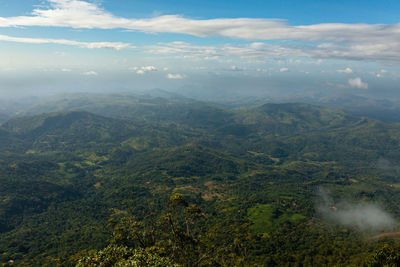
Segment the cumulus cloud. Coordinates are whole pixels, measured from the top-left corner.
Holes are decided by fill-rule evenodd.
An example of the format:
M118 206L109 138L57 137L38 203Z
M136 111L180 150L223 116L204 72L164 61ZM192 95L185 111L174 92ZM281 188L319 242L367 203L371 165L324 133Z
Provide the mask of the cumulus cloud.
M155 71L158 69L156 67L152 66L146 66L142 67L143 70L148 71Z
M337 70L337 72L342 73L349 73L347 74L353 73L353 70L351 68L347 67L347 68L341 70Z
M98 73L94 71L86 71L88 72L84 72L83 75L88 76L98 76Z
M148 72L157 71L157 68L153 66L143 66L141 67L132 67L129 69L136 72L136 74L142 75Z
M333 200L329 192L321 188L318 193L316 209L317 211L324 219L334 223L340 224L346 227L350 227L358 229L362 231L372 231L393 230L397 224L392 215L388 213L380 206L374 203L363 203L353 204L343 200L336 203Z
M84 48L95 49L105 48L106 49L121 50L131 48L135 48L129 44L117 42L80 42L71 40L59 39L55 39L33 38L27 38L15 37L4 35L0 35L0 41L13 42L19 43L40 44L56 44L65 45L76 46Z
M289 69L285 67L282 68L281 67L279 71L282 72L287 72Z
M174 74L168 73L166 77L169 79L183 79L184 77L183 75L179 74Z
M387 25L381 24L359 24L329 23L293 26L282 20L263 18L222 18L198 20L175 15L166 15L145 19L126 18L113 15L94 3L80 0L47 0L47 5L33 10L29 16L0 17L0 27L39 26L66 27L80 29L123 29L148 33L169 33L184 34L202 37L218 36L255 41L278 40L290 40L299 41L298 45L278 44L264 48L265 44L260 43L261 48L251 47L251 50L259 51L265 48L269 53L287 54L295 54L295 56L305 56L319 58L340 58L362 60L400 61L400 24Z
M360 77L357 77L353 79L349 79L348 82L349 85L354 88L363 89L368 89L368 83L363 82Z

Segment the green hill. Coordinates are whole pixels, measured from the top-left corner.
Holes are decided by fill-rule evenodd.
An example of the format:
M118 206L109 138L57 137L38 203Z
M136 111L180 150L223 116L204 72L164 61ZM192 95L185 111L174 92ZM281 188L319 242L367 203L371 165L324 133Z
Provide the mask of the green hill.
M132 136L135 128L120 120L107 118L86 112L76 111L65 113L51 113L30 117L26 117L11 119L3 125L4 128L13 133L25 142L27 150L29 149L33 153L39 151L65 151L76 150L95 149L101 147L107 147L123 140L128 136Z
M398 173L400 125L350 115L340 110L302 104L267 104L257 107L231 109L186 99L171 99L115 95L91 97L84 95L65 98L46 105L36 106L30 113L50 112L7 120L0 129L0 262L6 264L10 259L19 265L75 265L81 257L83 262L110 257L110 251L115 251L115 261L126 260L136 254L188 266L198 262L198 266L275 266L301 264L305 266L360 265L375 253L384 241L365 242L365 237L376 234L373 229L366 233L353 226L344 225L326 218L318 212L317 204L322 202L316 193L321 187L332 192L332 206L346 201L360 205L378 202L397 219L400 214L397 205L400 201ZM393 246L399 245L396 240L391 240Z

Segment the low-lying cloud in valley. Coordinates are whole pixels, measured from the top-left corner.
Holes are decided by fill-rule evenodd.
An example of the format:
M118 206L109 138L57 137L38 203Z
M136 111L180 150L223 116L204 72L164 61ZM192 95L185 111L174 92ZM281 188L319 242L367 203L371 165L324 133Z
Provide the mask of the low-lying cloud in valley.
M391 214L385 211L381 206L376 203L352 203L342 200L337 203L334 202L329 192L322 188L320 188L317 195L317 200L316 211L324 220L347 227L354 228L363 231L367 231L374 232L388 230L394 230L398 224Z

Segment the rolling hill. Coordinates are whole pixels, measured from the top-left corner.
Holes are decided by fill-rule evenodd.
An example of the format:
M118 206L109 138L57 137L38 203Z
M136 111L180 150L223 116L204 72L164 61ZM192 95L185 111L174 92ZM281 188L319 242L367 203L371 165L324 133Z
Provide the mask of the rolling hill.
M376 235L378 230L371 228L369 232L362 231L355 225L345 225L326 218L316 210L316 203L321 202L316 193L321 189L332 191L331 206L347 201L367 205L379 202L394 218L398 218L400 198L398 180L400 125L352 115L340 110L304 104L265 104L260 106L230 109L212 104L183 99L175 100L162 98L117 96L104 97L76 96L32 109L30 115L11 118L0 127L0 261L6 263L11 260L21 265L74 264L91 249L96 249L99 254L109 241L119 249L138 248L166 257L177 264L192 265L191 259L201 260L201 266L232 265L286 265L299 262L305 265L360 265L381 248L382 241L364 242L365 236Z

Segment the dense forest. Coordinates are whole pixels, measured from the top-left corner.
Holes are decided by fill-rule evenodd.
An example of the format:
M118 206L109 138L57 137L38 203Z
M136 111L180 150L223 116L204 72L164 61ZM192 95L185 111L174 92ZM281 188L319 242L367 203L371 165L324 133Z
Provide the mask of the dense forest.
M167 98L132 95L92 95L81 94L60 97L13 113L1 112L0 143L0 266L322 266L396 266L400 264L398 221L400 214L400 124L380 121L372 118L353 115L339 109L296 103L262 105L230 108L184 98Z

